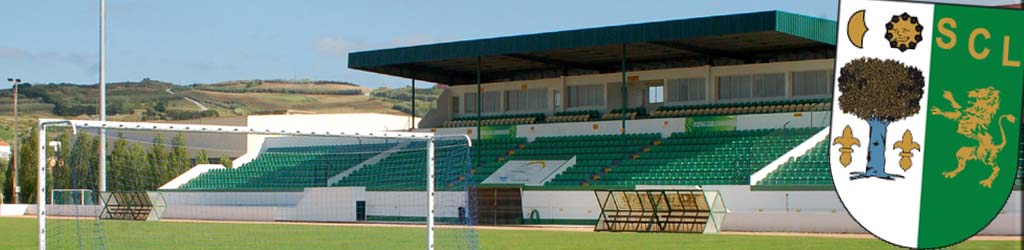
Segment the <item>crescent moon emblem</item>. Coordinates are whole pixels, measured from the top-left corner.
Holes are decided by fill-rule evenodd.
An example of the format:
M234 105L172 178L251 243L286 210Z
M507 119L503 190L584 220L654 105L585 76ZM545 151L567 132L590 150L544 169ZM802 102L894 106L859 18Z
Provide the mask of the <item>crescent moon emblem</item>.
M865 34L869 30L865 22L865 10L859 10L852 15L849 19L847 27L847 33L849 40L852 44L858 48L863 48L863 42Z

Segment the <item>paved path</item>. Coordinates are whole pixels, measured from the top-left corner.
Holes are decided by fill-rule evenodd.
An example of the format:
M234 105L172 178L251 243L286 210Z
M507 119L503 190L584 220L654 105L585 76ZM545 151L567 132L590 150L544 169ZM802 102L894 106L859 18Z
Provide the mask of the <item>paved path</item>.
M201 109L201 111L205 111L209 110L209 108L203 104L191 98L186 96L181 96L185 99L191 102ZM172 95L178 95L174 92L169 88L168 88L164 91Z

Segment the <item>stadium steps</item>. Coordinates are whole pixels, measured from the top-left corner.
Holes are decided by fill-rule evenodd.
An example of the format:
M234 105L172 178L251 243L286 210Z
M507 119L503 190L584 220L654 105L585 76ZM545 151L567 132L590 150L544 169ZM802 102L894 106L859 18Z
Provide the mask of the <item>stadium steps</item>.
M775 190L779 189L794 190L823 189L831 189L833 184L830 171L829 144L827 140L820 142L805 154L797 158L791 159L757 183L756 188L763 190ZM1018 167L1016 170L1015 189L1021 189L1024 176L1024 156L1018 158ZM1022 142L1019 150L1024 154L1024 142Z
M506 125L531 124L543 121L545 118L545 114L541 113L531 113L527 114L508 114L481 116L480 119L481 125L485 126ZM477 122L477 116L467 116L457 117L454 119L444 122L441 127L469 127L476 126Z
M328 179L326 184L330 186L340 181L354 172L360 170L364 166L371 164L375 164L404 148L408 147L411 142L407 141L403 141L397 145L358 164Z
M269 148L260 154L253 160L236 168L220 169L213 169L206 173L200 175L179 188L184 189L262 189L319 187L326 186L327 179L356 165L393 146L395 143L381 144L347 145L333 145Z
M425 148L425 142L417 141L411 143L400 151L396 152L374 164L367 164L331 186L361 186L371 190L402 191L414 191L425 190L427 178L426 168L427 164L427 154ZM435 167L435 189L439 191L452 190L461 190L465 189L466 178L472 178L466 174L470 171L467 154L471 153L465 147L454 141L440 141L435 147L436 162Z
M776 170L770 173L763 179L756 184L759 185L787 185L791 186L798 185L814 185L829 186L833 185L830 171L829 159L828 148L829 150L828 139L819 142L810 150L802 156L790 159Z
M651 117L659 118L676 117L708 116L749 114L768 113L793 112L801 112L822 111L831 109L832 101L831 97L822 99L789 100L775 101L768 101L733 103L724 103L693 105L685 105L663 106L651 113Z
M603 175L592 184L598 186L670 185L729 185L748 184L750 174L776 159L817 132L821 128L801 128L797 129L770 129L733 131L676 133L660 142L657 146L651 147L649 151L626 160L617 166L609 168L607 173Z
M567 169L549 182L544 186L580 186L589 185L590 181L596 178L610 166L614 166L635 154L662 136L659 134L626 134L624 140L622 135L561 136L551 137L539 137L511 156L512 160L563 160L577 157L577 164Z

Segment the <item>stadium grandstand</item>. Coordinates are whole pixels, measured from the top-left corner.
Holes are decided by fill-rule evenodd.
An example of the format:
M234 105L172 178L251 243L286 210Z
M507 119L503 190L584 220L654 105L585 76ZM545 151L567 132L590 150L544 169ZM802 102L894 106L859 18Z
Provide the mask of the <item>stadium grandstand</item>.
M837 22L783 11L766 11L411 46L350 53L349 68L420 81L435 83L445 87L434 108L408 131L471 137L469 149L439 143L437 151L439 155L459 155L437 162L433 187L439 192L469 202L478 212L478 224L555 224L594 225L605 215L594 191L703 190L716 192L728 217L714 230L839 233L864 233L863 229L849 217L833 189L829 167L829 134ZM248 135L244 151L229 168L198 166L161 188L169 200L220 193L241 204L224 204L224 199L205 205L225 208L205 210L203 215L167 212L167 218L290 221L344 221L361 220L387 222L423 221L425 214L401 208L409 194L423 194L429 180L424 168L431 157L422 141L396 140L312 140L289 136ZM319 212L301 211L321 188L356 188L366 196L356 205L357 217L316 217ZM1017 169L1016 186L1005 209L983 233L1020 235L1021 171ZM462 222L466 206L439 207L439 221ZM330 127L329 123L304 120L265 125L285 131L299 126ZM240 206L282 208L247 214L232 212ZM471 192L470 199L452 193ZM261 201L252 197L276 197Z
M534 223L595 224L598 206L589 190L634 190L658 187L699 187L721 191L732 214L749 219L726 222L725 229L799 231L808 229L790 221L766 218L766 214L805 220L797 211L833 218L812 230L827 232L855 232L860 229L842 213L843 207L833 193L828 164L827 124L830 118L836 22L777 10L433 44L351 53L348 60L350 68L439 84L446 86L435 110L425 114L415 130L443 134L465 134L473 138L470 174L461 176L456 166L439 166L438 188L452 188L456 180L471 179L479 188L504 194L506 207L480 206L485 210L515 210L505 222ZM183 190L296 189L327 186L366 186L368 190L417 191L424 185L422 152L399 152L405 146L391 143L332 148L341 146L296 146L264 147L254 160L237 162L235 168L207 172L178 187ZM394 148L397 153L332 155L336 150L374 152ZM552 170L529 169L530 163L541 162Z

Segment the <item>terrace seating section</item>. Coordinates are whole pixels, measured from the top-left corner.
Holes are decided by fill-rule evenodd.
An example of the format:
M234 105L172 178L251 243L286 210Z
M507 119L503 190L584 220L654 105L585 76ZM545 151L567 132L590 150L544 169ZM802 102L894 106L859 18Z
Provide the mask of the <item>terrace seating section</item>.
M795 147L820 130L820 128L801 128L799 129L770 129L733 131L676 133L653 146L646 152L640 153L603 173L597 173L598 177L591 185L604 186L662 185L731 185L748 184L750 175Z
M722 115L734 115L764 113L793 112L804 112L830 110L832 104L830 99L806 99L802 100L763 101L757 102L732 103L714 104L690 105L662 106L656 111L651 113L651 117L661 118L672 117L686 117L699 116Z
M643 118L647 116L646 108L640 107L635 107L633 108L628 108L625 113L626 119L634 119ZM622 119L622 109L616 109L604 115L603 114L602 119L605 120L617 120Z
M1015 188L1020 189L1024 184L1024 133L1021 133L1020 136L1019 155L1018 153L1019 159L1018 168L1016 171L1017 173L1015 183Z
M829 155L828 151L829 147L827 140L823 140L817 144L805 154L794 159L790 159L776 170L772 172L764 179L759 182L758 185L832 185L832 179L829 166Z
M543 113L531 113L529 114L511 114L499 115L481 116L480 118L482 126L507 125L533 124L544 120L545 116ZM462 116L443 123L441 127L469 127L477 125L477 116Z
M569 168L545 185L550 186L576 186L587 185L587 181L592 179L595 174L615 165L650 146L661 137L660 134L628 134L623 137L623 135L564 136L552 137L539 137L510 156L514 160L551 160L576 158L576 164Z
M1023 185L1024 187L1024 165L1019 165L1017 171L1016 179L1015 183L1015 187L1018 189L1020 189Z
M336 145L269 148L260 154L252 161L236 168L214 169L195 178L181 187L183 189L263 189L286 188L321 187L325 186L328 179L397 144L379 143L381 144L347 145Z
M367 164L331 186L362 186L370 190L403 191L418 191L426 189L427 175L426 171L427 163L427 154L425 142L418 141L411 143L399 151L394 153L374 164ZM465 189L465 182L469 167L464 146L456 146L461 142L454 140L440 140L435 146L435 153L437 161L435 165L435 188L440 191Z
M569 111L557 112L553 116L546 118L546 123L571 122L584 122L592 120L601 117L600 112L596 110L585 110L581 111Z
M493 139L473 140L473 146L471 150L472 154L473 164L475 164L479 153L480 164L472 169L475 181L480 182L484 180L496 171L508 161L511 160L509 156L516 153L519 149L524 148L527 142L527 138L499 138Z

